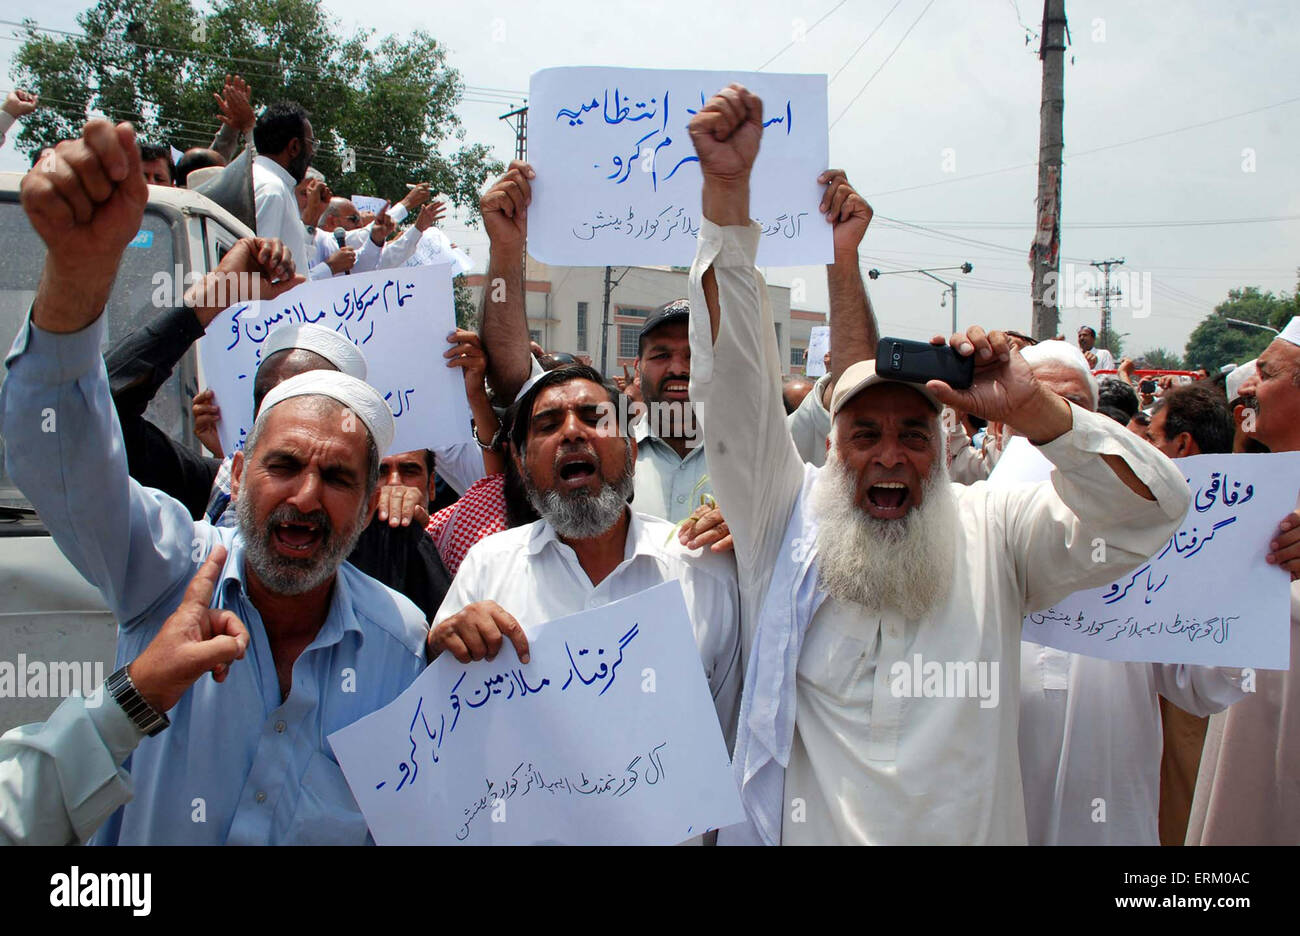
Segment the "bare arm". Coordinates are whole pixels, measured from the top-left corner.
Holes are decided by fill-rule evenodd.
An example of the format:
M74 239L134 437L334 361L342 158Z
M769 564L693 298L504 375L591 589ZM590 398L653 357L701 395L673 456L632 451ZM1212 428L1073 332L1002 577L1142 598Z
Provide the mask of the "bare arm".
M531 197L530 180L536 176L529 164L515 160L502 177L481 199L480 210L490 240L490 253L486 282L484 286L480 331L484 351L488 356L487 379L498 399L507 402L513 399L528 378L531 368L525 297L524 253L527 233L527 210Z
M828 395L843 371L858 361L874 359L879 336L877 324L861 275L858 250L872 217L872 209L849 183L843 170L832 169L822 173L818 180L826 189L819 209L834 228L834 261L827 268L831 337L831 379L826 382Z

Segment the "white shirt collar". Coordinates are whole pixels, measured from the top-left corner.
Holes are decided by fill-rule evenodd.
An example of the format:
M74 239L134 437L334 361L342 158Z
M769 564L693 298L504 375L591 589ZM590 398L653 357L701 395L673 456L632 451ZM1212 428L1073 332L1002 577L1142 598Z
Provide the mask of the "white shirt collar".
M625 562L639 555L650 555L658 558L662 553L664 544L656 542L656 537L647 529L647 525L637 512L629 507L630 518L626 536L624 558ZM526 546L527 552L531 555L537 555L551 543L558 547L567 545L562 542L549 522L543 519L533 524Z
M270 171L286 185L292 190L298 184L290 173L281 165L268 157L264 155L258 155L255 159L255 165L259 165L264 168Z

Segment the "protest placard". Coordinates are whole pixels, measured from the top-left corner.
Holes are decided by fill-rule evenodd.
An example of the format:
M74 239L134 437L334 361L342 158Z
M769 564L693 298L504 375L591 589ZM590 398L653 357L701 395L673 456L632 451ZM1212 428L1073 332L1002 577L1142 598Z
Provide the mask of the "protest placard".
M470 442L470 415L461 368L447 368L441 354L447 349L446 335L455 328L454 304L447 265L394 269L309 281L272 300L243 303L227 308L212 321L198 345L202 384L213 390L222 415L217 429L226 455L239 451L253 422L253 386L264 340L277 326L308 322L329 328L347 337L362 350L368 365L367 381L385 397L394 413L396 430L392 451L398 452Z
M455 247L444 233L436 227L431 226L423 232L414 252L405 262L406 266L449 264L452 276L468 273L474 264L467 254Z
M359 213L369 211L377 215L381 213L389 204L388 200L379 197L362 195L352 195L351 200Z
M700 225L702 176L686 126L711 95L733 82L741 82L763 100L764 134L751 180L751 214L762 227L758 265L824 264L832 260L832 229L818 210L823 190L816 177L828 167L826 75L802 75L593 67L548 68L533 74L530 86L529 158L537 173L529 215L529 251L542 262L564 265L650 264L690 265Z
M462 664L445 652L400 696L389 705L330 735L329 740L377 844L674 844L743 819L743 813L679 581L671 581L618 601L529 629L529 664L521 664L508 642L495 660Z
M806 355L804 372L806 376L818 378L826 374L825 355L830 349L830 326L813 326L810 330L810 335Z
M1295 509L1300 482L1300 453L1191 456L1174 462L1186 477L1193 495L1192 505L1178 532L1149 560L1107 587L1078 592L1054 606L1031 613L1024 620L1022 639L1063 650L1112 660L1286 669L1290 658L1290 581L1288 573L1265 562L1268 546L1285 514ZM1078 548L1105 548L1105 544L1084 544ZM1025 480L1023 471L1008 472ZM1046 462L1027 442L1025 447Z

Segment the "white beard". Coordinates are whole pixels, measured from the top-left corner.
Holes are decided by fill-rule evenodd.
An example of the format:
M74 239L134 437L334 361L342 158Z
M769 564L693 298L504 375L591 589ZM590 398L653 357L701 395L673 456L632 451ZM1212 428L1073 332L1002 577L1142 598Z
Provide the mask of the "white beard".
M935 460L930 476L922 484L922 503L899 520L882 520L869 516L854 502L855 478L832 447L811 494L819 525L817 540L820 586L837 599L862 605L872 611L898 610L907 620L919 620L945 598L950 590L957 523L956 502L943 456Z

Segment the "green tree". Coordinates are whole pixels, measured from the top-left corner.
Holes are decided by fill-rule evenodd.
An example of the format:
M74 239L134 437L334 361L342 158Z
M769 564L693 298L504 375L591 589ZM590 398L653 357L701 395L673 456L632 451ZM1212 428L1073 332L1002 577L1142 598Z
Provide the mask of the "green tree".
M1203 367L1212 373L1227 363L1242 363L1256 357L1273 339L1274 333L1266 329L1234 324L1226 320L1232 318L1280 330L1297 308L1295 297L1284 294L1280 296L1249 286L1230 290L1226 299L1193 330L1185 349L1185 363L1188 368Z
M1123 339L1112 327L1108 327L1101 330L1097 337L1096 346L1111 351L1112 355L1117 362L1123 357Z
M1174 370L1183 370L1183 359L1175 352L1162 347L1158 347L1138 356L1144 362L1147 369Z
M29 154L78 134L88 112L101 112L116 120L133 120L142 140L170 143L180 149L208 145L218 126L213 94L221 90L225 74L238 73L250 84L255 107L280 99L295 99L311 112L314 133L320 142L315 163L339 194L370 194L396 200L406 193L405 183L424 179L454 204L476 210L478 191L484 178L503 169L483 144L468 144L456 109L464 90L458 71L447 65L445 49L429 34L418 30L403 38L388 35L376 40L372 29L346 35L318 0L214 0L205 13L186 0L101 0L76 18L84 36L47 34L28 24L11 73L17 85L39 92L42 106L23 122L17 145ZM342 172L344 155L355 153L355 170Z

